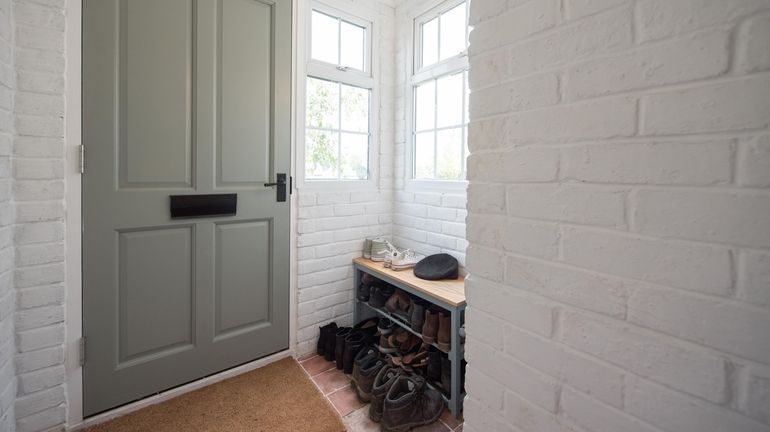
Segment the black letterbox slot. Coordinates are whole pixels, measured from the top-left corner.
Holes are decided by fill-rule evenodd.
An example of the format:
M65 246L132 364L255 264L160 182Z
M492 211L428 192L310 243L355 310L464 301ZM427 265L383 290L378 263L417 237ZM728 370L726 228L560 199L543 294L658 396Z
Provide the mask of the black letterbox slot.
M237 208L237 194L231 194L186 195L174 195L170 196L170 208L171 218L185 218L209 216L220 216L235 215Z

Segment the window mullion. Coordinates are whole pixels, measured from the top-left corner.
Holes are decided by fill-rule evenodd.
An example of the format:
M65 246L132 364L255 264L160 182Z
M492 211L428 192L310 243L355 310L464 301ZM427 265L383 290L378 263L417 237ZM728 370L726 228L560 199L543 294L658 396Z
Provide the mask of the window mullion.
M437 128L438 105L438 81L437 78L434 82L434 122L433 126L434 144L433 178L437 178L437 171L438 147L437 142L438 132Z
M342 126L341 122L342 116L342 92L341 83L337 83L338 87L338 150L338 156L337 163L338 179L342 179L341 172L341 167L342 163L341 158L342 134Z

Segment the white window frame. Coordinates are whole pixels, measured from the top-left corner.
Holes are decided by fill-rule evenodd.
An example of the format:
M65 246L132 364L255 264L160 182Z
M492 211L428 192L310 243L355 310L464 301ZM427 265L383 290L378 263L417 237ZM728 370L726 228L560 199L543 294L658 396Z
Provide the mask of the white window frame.
M379 66L377 45L379 26L372 12L353 4L339 0L300 0L298 7L298 22L305 24L298 28L298 39L305 42L298 45L297 54L298 61L297 82L297 144L296 159L297 189L326 190L375 189L378 183L379 173L379 83L377 77ZM345 84L370 90L369 123L368 179L354 179L305 179L305 155L307 76ZM313 10L341 19L364 28L366 33L364 60L364 71L350 68L345 68L311 58L311 22Z
M458 55L438 62L426 67L421 67L422 49L421 26L432 19L464 2L466 6L466 18L470 1L462 0L437 0L429 3L426 9L412 17L411 36L409 40L407 63L407 69L410 73L405 89L407 105L406 110L406 125L407 139L405 163L406 170L405 187L410 190L430 190L454 192L467 189L468 180L416 179L414 162L415 142L415 90L417 86L431 80L463 71L467 74L469 67L467 49ZM464 133L467 139L468 127L466 122ZM466 23L466 39L468 36L469 29Z

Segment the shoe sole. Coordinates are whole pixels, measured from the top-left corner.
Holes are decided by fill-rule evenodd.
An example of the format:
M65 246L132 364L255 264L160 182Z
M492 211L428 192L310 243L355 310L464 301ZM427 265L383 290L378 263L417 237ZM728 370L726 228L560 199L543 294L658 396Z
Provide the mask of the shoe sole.
M440 417L443 410L443 404L442 407L435 416L430 419L422 421L409 423L407 424L391 427L381 424L381 431L386 432L407 432L413 429L421 426L430 424L436 422Z
M415 264L401 265L399 265L391 264L390 268L397 271L400 270L404 270L408 269L416 267L415 266Z
M386 354L392 354L396 352L397 350L397 348L383 348L378 346L377 348L381 353Z
M436 338L423 335L422 338L424 342L428 344L432 344L436 343Z
M447 343L438 342L437 345L439 349L445 352L449 352L451 349L451 344Z

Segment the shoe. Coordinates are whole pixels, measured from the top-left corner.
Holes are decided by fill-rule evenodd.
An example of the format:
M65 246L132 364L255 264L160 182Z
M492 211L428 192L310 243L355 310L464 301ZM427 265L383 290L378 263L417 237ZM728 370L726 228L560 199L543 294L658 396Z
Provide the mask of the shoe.
M396 289L390 285L386 284L381 287L374 285L372 285L370 292L370 297L368 303L371 306L377 308L381 308L385 306L385 302L392 296Z
M343 358L345 343L345 338L351 333L352 329L351 327L342 327L338 329L335 335L335 355L334 353L336 367L339 371L343 369Z
M443 313L439 313L439 325L437 339L437 344L440 349L446 352L449 352L451 348L451 315Z
M428 387L422 377L414 375L398 377L388 391L383 402L383 413L381 421L382 432L406 432L416 427L434 422L439 418L443 409L443 400L439 392Z
M386 258L392 255L393 251L397 251L396 247L391 243L387 240L378 238L372 240L372 244L371 248L370 259L375 262L384 262Z
M408 372L414 372L417 370L421 370L428 367L429 361L429 348L434 348L431 346L423 343L417 352L405 355L402 358L402 368Z
M377 327L380 334L383 335L387 335L391 333L395 327L395 323L389 319L384 317L379 319Z
M377 347L380 352L384 354L392 354L397 352L397 348L390 343L388 335L381 335Z
M362 349L366 346L367 336L364 332L352 330L345 340L345 345L343 353L343 372L347 374L351 374L353 370L353 365L355 357L359 352Z
M441 377L440 382L443 389L448 395L451 394L451 361L446 357L442 356L441 363Z
M367 302L369 301L371 291L370 286L366 284L363 282L361 282L358 287L356 295L358 301Z
M372 253L372 247L375 241L381 242L385 240L378 237L379 238L367 238L364 240L363 255L364 258L371 259Z
M379 371L386 365L386 362L375 356L367 356L360 366L357 378L356 379L356 390L359 400L366 403L370 402L372 397L372 388L374 380Z
M425 311L425 318L422 330L422 337L424 342L431 344L436 343L439 325L439 312L434 312L429 309Z
M321 356L325 355L326 342L328 337L333 337L337 330L337 323L333 322L323 326L319 327L319 338L317 344L317 355Z
M335 361L336 347L336 330L328 334L325 341L324 353L324 357L326 361Z
M393 295L386 301L385 308L391 313L404 318L404 320L409 321L411 311L412 299L407 293L401 290L397 289Z
M367 318L360 321L360 322L353 326L353 331L361 331L369 336L373 336L377 333L378 329L378 325L379 319L377 318Z
M398 353L402 356L413 352L419 349L420 343L421 343L420 338L405 330L399 328L390 335L388 339L389 344L396 347Z
M383 265L386 268L391 268L393 259L397 257L400 252L395 246L390 252L389 254L385 256L384 260Z
M428 350L428 354L429 358L427 367L426 371L426 375L429 381L434 383L438 383L441 381L442 363L442 359L445 356L435 347L429 346Z
M425 320L425 307L423 302L419 300L412 300L411 309L411 313L409 321L411 329L416 332L420 333L424 324Z
M425 257L418 254L410 249L407 249L393 256L390 267L393 270L403 270L407 269L412 268L420 261Z
M369 346L362 349L356 355L353 362L353 368L351 376L351 380L350 384L353 389L356 389L357 387L360 375L361 369L370 359L379 359L377 352L373 347Z
M371 395L371 400L369 408L369 418L375 422L380 422L383 412L383 402L388 391L399 377L400 377L402 373L400 369L386 364L378 372L372 384Z

